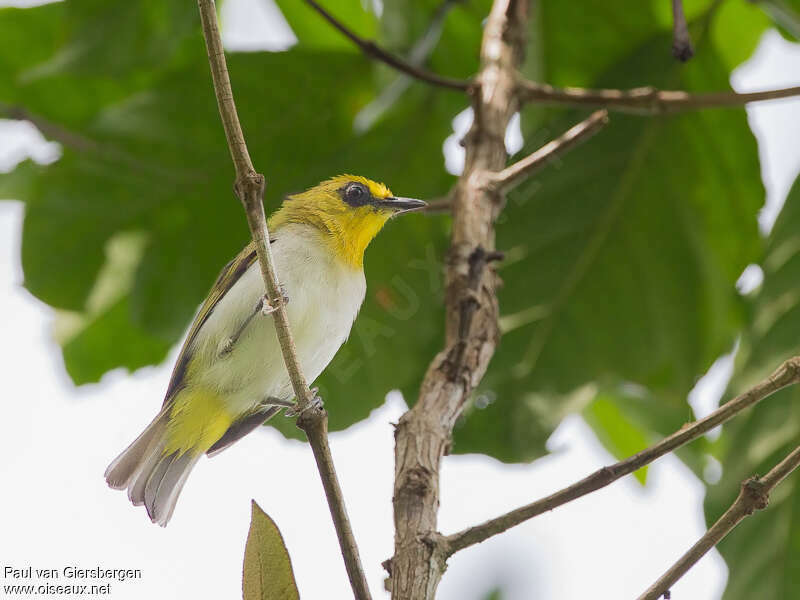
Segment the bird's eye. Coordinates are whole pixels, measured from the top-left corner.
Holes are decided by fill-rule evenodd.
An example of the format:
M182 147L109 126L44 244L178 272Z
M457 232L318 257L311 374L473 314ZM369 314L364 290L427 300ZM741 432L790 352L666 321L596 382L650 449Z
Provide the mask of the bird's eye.
M365 203L370 195L362 184L352 183L345 191L345 198L348 203L352 205L360 205Z
M348 197L354 200L357 200L362 198L364 194L364 190L361 186L353 185L348 190Z

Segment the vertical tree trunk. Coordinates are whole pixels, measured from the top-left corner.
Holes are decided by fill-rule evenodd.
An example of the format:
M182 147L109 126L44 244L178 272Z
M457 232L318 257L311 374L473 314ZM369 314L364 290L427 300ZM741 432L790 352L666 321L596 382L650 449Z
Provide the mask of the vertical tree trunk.
M490 189L487 175L504 169L507 157L504 141L508 122L519 107L517 92L517 70L523 57L528 11L528 0L495 0L486 24L481 49L481 68L472 91L474 115L473 124L465 140L466 155L464 171L456 185L453 196L453 229L446 274L446 330L445 347L435 358L425 375L417 404L401 418L396 430L394 508L395 532L395 553L390 565L393 600L425 600L433 598L444 569L446 558L436 530L439 501L439 472L441 457L449 451L453 427L469 396L483 376L499 339L496 291L498 278L489 264L496 258L494 222L504 203L503 194Z

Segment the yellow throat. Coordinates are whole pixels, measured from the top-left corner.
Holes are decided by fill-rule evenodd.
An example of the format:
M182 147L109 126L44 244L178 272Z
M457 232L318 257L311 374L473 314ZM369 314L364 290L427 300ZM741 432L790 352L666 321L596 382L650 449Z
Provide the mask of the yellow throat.
M359 182L365 185L373 196L380 199L391 198L391 192L383 183L378 183L361 176L341 175L327 180L304 192L287 197L280 209L269 218L270 231L276 231L286 224L295 223L315 226L324 234L333 254L354 268L362 269L364 252L369 243L378 233L393 213L388 210L380 210L371 205L353 206L343 200L340 190L349 182Z

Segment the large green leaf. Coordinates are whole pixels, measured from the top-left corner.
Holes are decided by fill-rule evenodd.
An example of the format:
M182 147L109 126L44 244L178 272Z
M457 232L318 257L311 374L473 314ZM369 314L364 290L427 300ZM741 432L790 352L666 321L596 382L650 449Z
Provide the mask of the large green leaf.
M761 249L756 217L764 198L756 146L742 109L645 118L614 114L605 130L511 195L497 243L511 255L500 272L506 283L500 295L505 333L481 389L496 400L461 425L456 434L457 452L482 451L507 461L528 460L544 452L544 442L560 419L542 418L535 414L560 414L564 396L585 383L597 382L606 387L631 382L646 389L685 421L690 415L685 399L689 390L717 357L729 350L746 316L734 285L744 267L759 258ZM699 55L683 66L668 53L669 33L659 32L595 82L596 86L624 88L642 85L693 90L726 89L728 73L704 19L694 27ZM561 132L581 116L573 113L550 122L543 131L528 132L538 143ZM509 435L484 436L486 426Z
M752 318L740 345L731 393L743 391L765 377L785 359L800 354L800 294L796 285L800 278L800 178L795 183L769 237L766 256L761 264L764 271L764 284L749 298ZM755 597L771 600L800 597L800 474L795 473L774 490L767 509L751 516L720 543L719 549L729 566L730 576L724 600L737 600ZM708 524L716 520L735 498L741 481L755 474L763 475L800 443L800 390L795 386L777 393L724 426L722 436L712 448L715 456L723 465L723 476L719 483L709 487L705 505Z
M6 82L15 95L1 100L34 107L37 115L69 130L63 159L48 167L23 164L3 187L26 201L23 260L27 288L51 305L72 311L64 340L67 369L76 382L96 381L107 370L121 365L133 368L162 359L167 346L177 342L222 265L249 239L242 210L232 193L233 172L217 112L201 38L192 51L182 52L153 72L145 89L133 85L126 94L99 95L87 116L61 122L59 109L38 99L39 90L15 83L16 71L8 70ZM229 57L229 67L251 156L266 173L268 211L286 194L302 189L334 174L356 171L387 182L401 195L427 197L442 195L454 180L444 170L440 146L450 132L451 119L467 102L458 94L441 94L426 87L415 87L369 131L360 135L353 133L353 118L373 96L369 63L355 48L323 49L302 43L285 53L234 54ZM342 428L369 414L393 387L411 388L419 379L440 338L441 293L438 266L446 241L446 220L413 215L391 223L369 249L366 264L370 292L350 340L319 384L331 409L331 428ZM119 232L141 231L145 245L133 269L117 287L113 300L98 307L90 301L107 262L106 247ZM54 72L46 77L72 83L76 94L83 80ZM85 69L87 79L112 70L101 62ZM14 14L0 12L0 30L20 25L9 18ZM296 435L292 423L275 421L287 434ZM103 342L125 338L127 345Z
M507 461L527 460L542 453L544 440L565 414L584 409L593 398L586 390L603 390L644 441L687 419L685 392L716 356L728 348L746 316L732 286L742 267L760 255L754 214L762 200L755 147L741 110L652 119L615 116L606 131L512 197L497 242L508 251L501 302L507 332L470 415L458 425L456 451L482 451ZM130 31L104 21L105 3L0 10L0 102L20 106L63 129L64 158L50 167L22 166L6 185L26 201L23 259L27 287L46 302L79 314L64 341L68 370L76 381L95 381L109 368L162 360L166 347L177 342L218 271L249 237L241 209L231 191L233 172L219 122L194 9L178 3L127 3ZM280 3L300 42L290 52L230 55L228 65L254 164L266 173L268 211L284 196L339 172L359 172L387 182L399 195L439 197L454 181L443 170L441 148L453 116L468 105L466 96L415 84L395 99L366 132L354 133L354 118L397 75L370 62L303 5ZM758 8L725 2L706 20L711 0L685 2L699 54L685 67L671 61L669 7L660 1L606 3L602 10L587 0L579 3L542 2L534 15L527 71L553 83L725 89L729 70L751 51L764 20L744 19ZM390 388L400 387L412 402L427 363L442 344L441 271L449 219L414 215L391 223L367 252L368 296L352 335L319 382L336 430L365 417ZM385 2L380 24L354 0L330 8L360 33L404 54L425 34L442 3L435 1ZM489 0L451 3L428 66L450 76L469 77L477 70L482 21L488 12ZM142 237L135 264L116 284L103 281L109 265L108 245L131 231ZM559 113L542 128L543 112L530 107L522 120L529 149L567 127L578 115ZM611 431L605 440L621 454L635 445ZM96 306L97 288L114 288L110 301ZM102 343L123 336L132 341L129 349ZM639 385L644 394L619 394L630 382ZM291 422L276 423L288 434L295 435Z

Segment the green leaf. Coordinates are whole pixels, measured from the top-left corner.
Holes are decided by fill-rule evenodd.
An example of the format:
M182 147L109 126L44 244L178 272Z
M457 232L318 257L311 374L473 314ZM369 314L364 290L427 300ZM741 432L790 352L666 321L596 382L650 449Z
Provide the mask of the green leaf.
M499 443L506 447L501 460L528 460L543 451L543 443L558 421L541 415L562 414L563 397L593 381L608 389L629 382L648 390L675 415L689 415L685 400L690 389L717 357L730 349L747 315L734 284L746 265L757 260L762 249L755 218L764 198L756 145L742 109L645 118L614 114L606 129L513 193L498 228L498 246L509 254L499 273L506 282L499 295L505 333L478 392L496 400L457 429L455 451L497 453ZM696 35L697 56L684 66L669 55L669 33L659 33L594 83L599 87L625 88L644 84L695 91L728 88L726 68L717 57L713 38ZM552 121L542 130L528 132L529 151L558 134L584 115L573 113ZM494 435L483 434L488 422Z
M800 354L800 295L797 288L800 275L800 178L794 184L769 237L766 254L761 264L764 271L764 282L748 299L752 315L748 329L742 337L729 394L740 393L765 377L785 359ZM721 542L718 548L728 565L730 577L723 600L741 600L754 597L775 600L800 596L800 579L796 576L800 569L800 479L795 472L772 492L768 508L749 517ZM707 522L712 524L736 497L740 482L753 475L763 475L796 447L800 436L800 389L794 386L776 393L725 425L721 437L712 447L714 455L723 464L723 477L717 485L709 487L705 503Z
M501 588L497 587L492 590L485 596L484 600L502 600L503 596Z
M513 196L497 235L499 246L508 251L501 302L506 335L467 417L458 426L455 450L484 452L506 461L529 460L543 453L545 440L565 414L584 410L598 389L612 397L621 417L649 438L687 419L686 392L717 355L728 348L749 314L732 286L743 266L761 256L755 214L763 198L755 146L741 109L646 119L614 115L607 130ZM0 102L25 108L64 142L64 158L47 168L24 164L0 188L26 201L23 258L26 286L49 304L72 311L70 335L64 337L67 368L77 381L97 380L106 369L161 361L168 346L177 342L220 268L249 239L242 211L231 190L233 173L217 111L194 7L176 1L120 4L121 0L0 10ZM340 172L358 172L387 182L397 194L427 198L442 196L454 182L444 171L441 150L454 116L468 105L465 96L414 83L363 133L354 132L354 118L396 74L371 62L300 3L280 3L301 42L289 52L229 55L230 74L251 156L267 177L268 212L285 196ZM632 9L629 3L561 3L547 0L533 17L528 66L552 83L628 87L647 84L696 90L725 89L729 70L750 51L765 23L748 15L754 7L721 5L706 19L711 0L685 2L699 54L685 67L671 60L669 3L649 0ZM318 383L331 413L331 429L341 429L367 416L391 388L401 388L412 403L426 367L443 342L441 263L447 243L449 218L412 215L391 223L366 252L367 299L349 340ZM338 4L334 13L361 33L404 55L428 30L441 1L385 2L380 24L355 1ZM427 65L445 75L467 77L474 75L488 0L469 0L451 5ZM142 235L132 268L100 306L93 300L112 264L108 246L131 231ZM530 108L524 111L523 126L530 151L583 116ZM632 383L647 391L638 404L617 391ZM608 418L596 420L598 434L612 444L614 424ZM124 12L129 28L107 20L115 7ZM297 435L291 421L274 421L288 435ZM136 341L130 349L105 342L123 338Z
M632 455L648 446L648 438L643 430L636 424L629 420L612 397L602 394L598 394L593 401L582 413L584 418L597 434L604 446L609 449L617 459L622 459ZM634 471L634 476L643 486L646 482L647 467Z
M23 165L3 186L27 202L23 258L27 287L49 303L76 312L81 336L72 331L68 370L81 382L97 380L105 368L142 365L146 359L119 344L102 346L103 357L89 358L102 333L110 340L137 331L137 352L149 349L151 362L163 359L165 345L177 343L220 269L249 238L241 207L231 191L233 173L215 103L201 39L195 49L153 75L145 91L134 86L124 98L102 96L90 118L68 119L69 133L78 143L66 146L63 160L47 167ZM415 87L371 129L360 136L353 132L353 118L371 97L370 64L356 49L321 51L302 44L288 52L229 55L229 67L250 152L256 165L266 172L268 211L287 193L299 191L331 175L355 171L388 182L398 194L426 198L444 194L454 179L443 170L441 145L451 130L450 121L467 103L459 94L442 94L425 87ZM350 340L319 384L331 409L331 429L341 429L367 416L393 387L415 388L441 340L441 257L446 246L447 220L413 215L391 222L369 250L365 261L370 291ZM119 231L142 231L146 244L113 313L89 309L91 294L106 263L105 246ZM61 125L57 107L37 104L40 115ZM16 89L20 103L34 102L39 90ZM280 85L270 85L266 97L264 73L281 73ZM288 435L298 435L292 422L275 423ZM82 80L53 74L49 77L71 82L77 92ZM307 89L334 90L331 94L297 94Z
M98 381L103 374L117 367L124 367L130 370L134 370L164 359L171 345L139 329L131 320L127 298L123 298L98 315L94 316L87 326L63 345L63 355L67 372L76 384L88 383Z
M272 519L253 500L251 522L245 549L243 573L243 600L285 600L300 599L288 551L278 528Z

